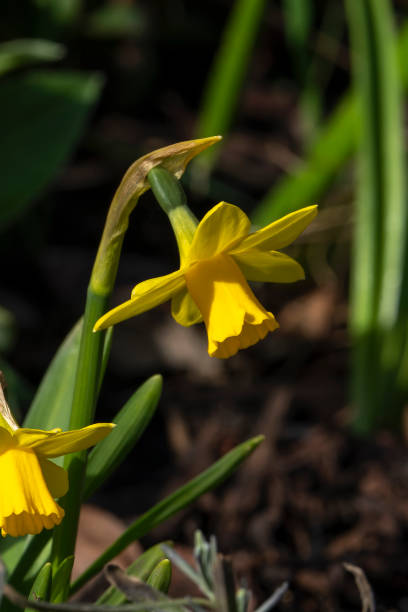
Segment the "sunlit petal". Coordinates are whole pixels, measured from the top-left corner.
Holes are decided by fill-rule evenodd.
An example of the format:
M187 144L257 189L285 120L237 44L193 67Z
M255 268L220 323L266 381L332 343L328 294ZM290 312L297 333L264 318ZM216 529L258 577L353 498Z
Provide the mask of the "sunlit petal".
M14 444L19 447L32 447L35 443L51 438L55 437L56 434L62 431L60 428L55 428L51 430L45 430L26 428L18 428L13 435Z
M0 528L3 536L8 534L14 537L39 533L44 527L49 529L60 523L64 515L63 509L58 506L52 497L48 489L36 454L31 449L23 450L16 448L12 448L0 454L0 472L2 479L2 485L0 489Z
M103 329L153 308L168 300L185 285L183 270L180 269L168 275L147 280L136 285L132 292L131 299L111 310L100 318L96 323L94 327L94 332Z
M224 202L220 202L205 215L199 224L193 239L189 255L189 261L196 261L205 259L226 251L232 248L239 243L248 233L250 229L250 221L246 214L238 207Z
M0 454L9 448L10 448L14 445L13 440L11 433L7 430L2 428L0 428Z
M68 476L67 471L58 465L57 465L51 460L40 456L39 461L47 487L53 497L57 498L62 497L67 493L69 486Z
M238 264L246 279L252 281L285 283L291 283L305 278L304 271L300 264L286 254L277 251L265 252L258 249L253 249L233 256L233 258Z
M25 447L33 449L36 453L45 457L55 457L83 450L92 446L107 436L115 425L111 423L97 423L78 430L63 432L58 432L51 436L41 439L38 438L37 434L33 434L31 442L30 439L29 430L25 430ZM16 435L17 437L19 429L17 430Z
M211 357L227 358L233 355L242 348L246 348L254 344L264 337L267 333L276 329L278 325L272 313L266 311L258 301L248 285L240 269L229 255L219 255L210 259L196 264L186 273L186 281L188 289L202 314L208 332L208 351Z
M171 305L173 318L180 324L187 327L200 322L203 320L200 312L191 296L188 292L186 288L184 288L177 293L172 299Z
M277 220L263 228L255 232L250 234L233 250L233 254L257 247L262 250L277 250L285 247L292 243L304 230L316 216L318 207L314 205L293 212Z

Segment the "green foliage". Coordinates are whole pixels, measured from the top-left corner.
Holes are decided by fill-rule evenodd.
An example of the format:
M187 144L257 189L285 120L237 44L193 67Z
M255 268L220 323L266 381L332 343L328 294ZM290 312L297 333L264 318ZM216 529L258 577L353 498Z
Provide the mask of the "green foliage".
M51 600L56 603L60 602L65 600L68 592L68 586L74 561L74 556L72 555L65 559L53 573L52 587L51 594Z
M365 0L359 4L350 0L347 4L354 58L354 79L358 100L361 125L360 168L356 201L356 226L354 238L352 269L352 302L351 329L354 341L352 393L356 410L354 423L356 430L365 433L386 422L399 424L400 410L395 404L395 385L397 369L401 358L402 342L406 334L406 315L401 302L403 291L407 284L404 259L407 247L407 223L401 102L401 89L397 66L392 10L388 0Z
M252 215L253 223L261 226L302 207L315 202L323 195L325 190L350 158L356 148L359 141L360 125L354 92L348 92L339 102L329 118L321 128L305 157L290 173L283 176L264 197L255 209ZM397 42L397 51L400 79L404 88L408 88L408 64L406 60L408 49L408 22L401 28Z
M164 543L160 543L148 549L141 555L127 568L126 573L130 576L136 577L143 581L147 581L150 576L165 558L165 554L162 549L163 544L170 546L171 542L166 542ZM96 603L100 605L104 605L117 606L123 604L126 600L126 598L122 592L113 586L111 586L100 596Z
M2 135L2 146L0 152L0 166L2 170L2 190L0 196L0 229L4 231L10 224L22 216L27 209L44 191L48 185L58 174L81 136L86 119L99 96L103 81L100 75L63 71L33 71L26 74L11 76L0 81L0 131Z
M284 176L257 206L252 215L252 219L255 224L262 226L304 206L314 203L328 185L338 171L349 158L354 149L357 140L355 99L350 95L346 95L337 107L318 135L306 158L292 174Z
M147 581L147 583L155 589L163 593L167 594L171 583L172 573L172 567L170 562L168 559L164 559L159 562L152 572Z
M191 503L207 491L215 487L232 474L244 459L252 453L263 440L263 436L258 436L239 445L203 472L157 504L136 520L73 584L71 588L71 594L73 594L125 548L131 543L141 538L152 529Z
M59 427L64 430L68 428L72 401L72 395L76 369L82 325L81 320L73 328L59 348L44 376L33 400L24 422L24 427L51 429L55 427Z
M239 95L248 67L251 58L251 54L261 22L265 5L265 0L235 0L234 5L226 25L205 87L200 109L196 133L199 138L220 134L227 136L239 101ZM194 169L200 182L200 175L206 175L209 171L219 150L210 149L199 157L194 163Z
M20 67L40 62L44 62L57 61L63 58L65 54L65 50L63 46L55 42L41 39L17 39L0 44L0 77L8 72Z
M162 379L161 375L155 375L146 381L132 396L113 420L116 426L110 435L98 444L90 453L87 465L83 496L86 500L102 484L123 461L135 445L150 421L156 409L161 394L162 384Z
M46 562L38 574L32 585L28 599L31 600L42 600L49 601L51 593L52 581L52 568L51 563ZM25 612L27 612L31 609L26 607Z

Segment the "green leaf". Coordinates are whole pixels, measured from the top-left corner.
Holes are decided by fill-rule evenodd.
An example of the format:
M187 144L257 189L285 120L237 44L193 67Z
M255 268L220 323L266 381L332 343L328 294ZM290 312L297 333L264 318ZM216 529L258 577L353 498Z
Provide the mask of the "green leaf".
M239 95L248 67L251 54L262 19L266 2L262 0L235 0L232 10L223 33L221 42L216 54L205 88L197 125L196 136L200 138L220 134L226 135L229 131L239 99ZM214 162L216 154L220 152L219 147L218 150L208 150L200 155L193 163L194 171L206 173Z
M146 18L140 6L128 4L106 2L106 3L99 7L89 16L87 26L87 32L88 36L102 38L121 38L125 36L140 36L146 30Z
M109 296L95 293L89 284L88 289L75 377L69 426L70 430L79 429L93 423L98 393L101 381L101 372L106 332L98 333L92 333L95 323L107 309ZM66 512L64 520L54 528L53 535L52 562L54 570L68 557L74 554L82 493L82 487L85 475L87 459L87 451L82 451L65 455L63 466L67 470L70 486L65 496L60 499L60 505Z
M155 375L146 381L132 396L112 421L117 424L115 428L106 438L93 448L88 458L83 498L87 499L112 473L132 449L150 421L156 409L162 391L162 379L161 375Z
M353 92L348 92L340 101L330 117L320 131L306 158L299 163L289 174L283 176L278 182L266 195L254 211L251 217L254 224L262 226L302 207L313 203L319 198L341 168L354 152L358 142L360 129L355 97ZM408 22L404 23L398 38L398 51L400 78L405 90L408 86L408 64L406 60L408 52Z
M243 460L254 451L257 446L263 441L264 436L258 436L241 444L228 453L209 468L194 478L189 482L161 501L136 520L73 584L71 588L71 594L75 592L80 588L97 573L111 560L132 542L137 540L170 517L190 504L196 499L209 490L214 488L234 472Z
M22 66L40 62L58 61L64 57L65 53L65 48L61 45L55 42L41 39L16 39L0 44L0 76L12 70Z
M106 330L101 363L101 368L99 381L98 388L98 396L102 385L106 370L110 355L113 339L114 325Z
M150 575L147 580L148 584L157 590L163 593L167 594L171 583L172 573L172 568L171 563L168 559L164 559L159 562Z
M152 547L146 551L140 556L127 568L126 572L128 575L136 577L145 582L151 574L162 560L165 559L165 554L161 548L162 544L166 544L167 546L171 546L171 542L163 542ZM100 597L96 603L99 605L103 605L118 606L124 603L126 600L125 596L117 589L113 587L109 587Z
M52 581L52 568L51 563L47 562L42 568L38 574L33 584L29 594L28 599L33 600L43 600L48 601L50 600ZM30 608L26 608L24 612L29 612Z
M361 135L359 177L356 201L356 225L354 235L352 270L352 298L351 329L354 341L353 378L352 392L356 410L354 424L355 429L365 434L388 419L398 426L402 407L395 404L395 374L400 362L402 346L401 339L406 333L406 316L401 310L401 291L406 282L404 275L408 233L405 182L401 85L398 72L392 9L388 0L365 0L357 3L350 0L346 3L350 26L353 51L354 82L358 98Z
M48 429L59 427L64 430L68 429L69 424L73 390L82 325L80 320L74 327L63 342L54 357L43 378L24 422L24 427Z
M51 547L51 539L52 531L44 529L41 533L35 536L27 536L21 540L24 542L24 549L10 576L9 583L21 593L28 592L39 571L49 559Z
M7 536L0 541L0 558L2 559L6 566L8 573L11 574L18 562L21 558L24 552L27 543L25 538L14 538L10 536Z
M2 170L2 187L0 199L0 228L4 230L11 223L23 215L28 206L43 193L48 185L56 176L70 155L81 136L88 115L98 98L102 84L101 75L62 71L33 71L27 74L9 77L0 81L0 132L2 136L2 146L0 150L0 166Z
M65 601L67 594L68 594L69 582L74 562L74 554L65 559L59 566L55 572L53 577L51 598L52 602L56 603L60 602Z
M83 3L82 0L32 0L39 10L38 20L40 24L46 24L42 26L50 35L58 33L68 26L72 26L77 19L81 12Z

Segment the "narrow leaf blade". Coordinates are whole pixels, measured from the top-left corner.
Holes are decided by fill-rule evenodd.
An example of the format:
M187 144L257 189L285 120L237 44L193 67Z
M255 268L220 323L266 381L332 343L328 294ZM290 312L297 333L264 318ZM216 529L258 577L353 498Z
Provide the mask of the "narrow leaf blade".
M75 592L97 573L111 560L132 542L142 537L152 529L163 522L168 518L184 508L207 491L214 488L234 472L243 460L250 455L263 440L265 436L257 436L237 446L207 469L196 477L154 506L138 519L75 581L71 588L71 594Z
M88 498L112 473L132 449L150 421L155 411L161 394L162 384L162 379L161 375L155 375L146 381L133 395L113 420L116 426L109 436L97 445L91 452L88 458L83 498Z

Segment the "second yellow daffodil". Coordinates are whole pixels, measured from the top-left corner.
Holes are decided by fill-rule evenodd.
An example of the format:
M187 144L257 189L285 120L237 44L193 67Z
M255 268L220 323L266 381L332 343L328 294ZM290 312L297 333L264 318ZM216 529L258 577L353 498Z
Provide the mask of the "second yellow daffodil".
M239 350L253 345L279 326L273 314L265 309L256 298L247 281L290 283L304 278L304 271L300 264L287 255L278 251L293 242L317 214L317 206L310 206L289 214L257 231L252 232L249 218L239 207L222 201L207 213L195 229L191 233L191 214L185 217L187 222L183 224L182 206L177 209L180 220L179 227L171 218L180 251L180 268L170 274L142 282L133 289L131 299L108 312L97 321L94 330L100 330L148 310L168 300L172 299L172 315L180 325L189 326L204 320L208 335L208 351L210 356L221 358L231 357Z
M30 534L37 534L44 528L49 529L60 523L64 516L64 511L54 499L65 495L68 490L68 476L66 470L52 462L52 458L86 449L106 437L115 425L108 423L99 423L77 430L62 432L59 428L48 431L18 427L10 411L0 386L0 472L1 476L0 497L0 529L2 536L10 535L14 537Z

